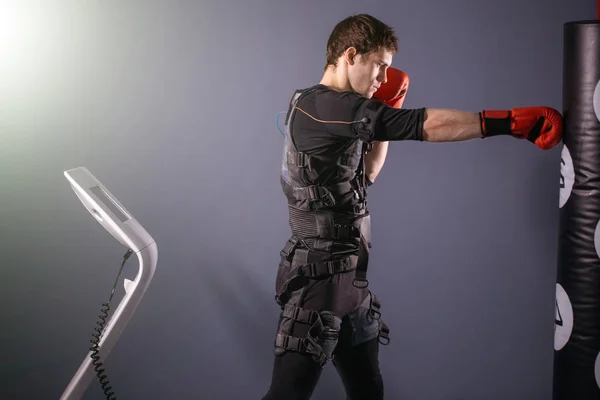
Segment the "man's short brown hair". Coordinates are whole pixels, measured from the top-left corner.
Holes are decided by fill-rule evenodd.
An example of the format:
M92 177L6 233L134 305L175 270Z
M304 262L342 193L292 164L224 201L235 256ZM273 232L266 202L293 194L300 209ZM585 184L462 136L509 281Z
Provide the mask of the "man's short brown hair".
M368 14L358 14L346 18L338 23L334 28L329 38L327 43L326 64L325 69L329 65L336 65L338 58L350 47L356 48L358 54L367 55L383 48L395 54L397 51L397 38L393 29L378 19Z

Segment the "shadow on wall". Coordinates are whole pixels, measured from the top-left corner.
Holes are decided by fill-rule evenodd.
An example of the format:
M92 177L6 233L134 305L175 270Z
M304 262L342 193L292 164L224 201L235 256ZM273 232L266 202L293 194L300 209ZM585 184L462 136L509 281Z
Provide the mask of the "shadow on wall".
M273 362L273 344L275 336L280 308L275 301L271 281L261 282L248 266L237 264L204 270L201 277L206 298L210 298L212 306L210 313L214 313L213 323L218 331L223 333L222 340L227 343L228 349L224 357L223 363L233 362L239 364L246 371L243 377L235 378L236 384L241 383L242 378L250 385L253 382L266 382L270 379Z

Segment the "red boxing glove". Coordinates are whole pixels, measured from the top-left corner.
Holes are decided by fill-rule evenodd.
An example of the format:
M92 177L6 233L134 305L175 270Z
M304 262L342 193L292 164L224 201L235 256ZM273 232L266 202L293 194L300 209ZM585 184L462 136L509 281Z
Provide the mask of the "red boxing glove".
M401 108L403 104L409 84L410 83L408 74L403 71L390 67L387 70L387 81L381 84L377 91L374 93L373 97L394 108Z
M482 134L484 138L486 137L500 135L510 135L519 139L526 139L535 144L540 148L544 150L549 150L556 146L562 139L564 128L564 120L562 115L555 109L541 106L531 107L516 108L509 110L484 110L480 112Z

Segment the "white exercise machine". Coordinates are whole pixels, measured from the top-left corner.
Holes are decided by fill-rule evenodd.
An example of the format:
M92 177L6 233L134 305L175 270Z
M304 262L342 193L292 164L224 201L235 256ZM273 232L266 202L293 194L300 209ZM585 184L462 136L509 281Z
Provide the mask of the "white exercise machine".
M115 398L101 364L106 358L131 318L153 277L157 263L158 252L156 243L152 237L131 214L121 204L100 181L84 167L78 167L64 172L65 176L70 183L75 193L84 206L107 231L128 249L121 264L120 274L127 259L135 252L139 262L139 269L137 275L133 281L125 279L124 283L125 295L117 307L112 317L106 322L112 298L119 278L118 275L108 302L103 304L102 313L100 320L93 336L92 347L60 398L62 400L73 400L81 398L96 374L108 399Z

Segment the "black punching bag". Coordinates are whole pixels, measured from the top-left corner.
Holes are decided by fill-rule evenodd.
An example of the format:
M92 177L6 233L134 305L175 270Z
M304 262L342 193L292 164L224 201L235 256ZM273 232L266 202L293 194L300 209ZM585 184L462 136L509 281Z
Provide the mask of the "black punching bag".
M563 113L565 117L565 128L561 161L560 192L560 218L555 320L553 395L553 400L600 400L600 233L599 229L600 207L600 20L571 22L564 25L563 62Z

